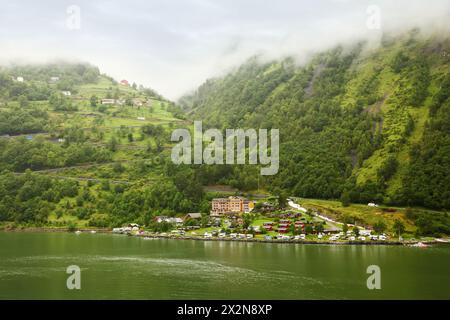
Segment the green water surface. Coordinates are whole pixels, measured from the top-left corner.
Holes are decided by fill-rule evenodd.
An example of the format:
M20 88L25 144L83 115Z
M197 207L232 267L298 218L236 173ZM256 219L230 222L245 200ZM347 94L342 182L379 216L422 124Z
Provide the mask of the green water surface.
M147 240L140 238L106 234L32 233L0 233L0 299L450 299L450 246L433 246L425 249L399 246L385 246L273 244L232 242L167 240ZM66 284L67 277L66 267L77 264L81 269L81 290L68 290ZM369 276L366 271L369 265L378 265L381 271L381 290L368 290L366 283Z

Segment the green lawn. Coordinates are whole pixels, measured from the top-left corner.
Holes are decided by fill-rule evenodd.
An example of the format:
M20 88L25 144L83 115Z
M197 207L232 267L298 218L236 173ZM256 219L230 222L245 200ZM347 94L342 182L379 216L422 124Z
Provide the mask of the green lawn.
M90 97L91 95L95 95L100 98L104 98L111 89L114 93L115 88L119 89L120 94L124 94L128 93L131 94L137 92L130 86L125 86L117 84L113 84L108 78L101 76L97 83L83 84L77 88L78 96L86 97Z

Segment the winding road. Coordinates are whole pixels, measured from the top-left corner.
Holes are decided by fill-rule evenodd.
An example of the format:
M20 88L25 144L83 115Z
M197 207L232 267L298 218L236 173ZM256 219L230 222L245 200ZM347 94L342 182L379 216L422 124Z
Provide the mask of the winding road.
M344 223L337 221L315 212L315 216L321 219L338 228L343 229L341 228L344 224ZM291 200L289 200L288 203L289 206L297 210L301 211L305 213L307 212L307 209L298 204ZM351 224L347 224L348 227L353 227L356 225ZM364 228L360 226L356 226L360 229L364 229Z

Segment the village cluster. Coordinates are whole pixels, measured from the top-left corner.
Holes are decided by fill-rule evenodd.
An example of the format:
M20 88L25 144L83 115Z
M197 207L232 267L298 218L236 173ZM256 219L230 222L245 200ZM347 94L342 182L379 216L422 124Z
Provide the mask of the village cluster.
M357 242L372 241L385 241L389 238L386 234L376 235L370 230L352 225L348 225L348 231L331 223L317 214L306 213L294 207L288 210L277 210L275 206L266 202L258 205L257 209L254 201L241 197L231 196L227 198L216 198L211 200L211 211L209 215L203 215L199 213L190 213L180 217L156 216L153 220L154 224L167 226L161 231L153 231L145 230L135 223L124 227L112 229L114 233L118 233L148 237L161 237L174 238L232 240L289 241L303 241L308 240L337 242L342 241L353 241Z
M117 105L119 106L124 105L128 102L124 99L104 98L99 101L102 105ZM133 98L130 103L135 107L147 106L151 107L152 103L150 99L137 98ZM22 83L26 81L22 75L17 77L13 77L13 81ZM51 76L49 82L52 83L56 83L60 81L60 76ZM129 87L130 85L129 81L124 79L119 82L120 86ZM69 90L61 90L61 94L68 97L72 96L72 92ZM137 120L142 120L142 121L146 120L145 117L138 117Z

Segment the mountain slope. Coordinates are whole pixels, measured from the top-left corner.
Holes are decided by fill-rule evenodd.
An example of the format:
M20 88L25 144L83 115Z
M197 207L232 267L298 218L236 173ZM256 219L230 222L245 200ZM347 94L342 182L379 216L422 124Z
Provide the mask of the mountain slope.
M377 201L392 204L411 204L437 208L450 208L449 181L450 162L445 153L449 146L448 118L450 65L450 40L434 37L423 38L416 30L397 38L384 37L380 48L369 50L362 43L349 48L339 47L317 55L306 65L298 67L291 58L280 61L263 62L253 58L236 70L222 78L209 80L192 95L181 99L180 103L192 119L202 119L207 125L222 128L280 128L280 171L277 176L265 178L263 182L268 189L283 188L300 197L337 198L347 192L353 202ZM235 181L246 168L235 168L228 181ZM431 171L436 172L440 177L429 176Z

